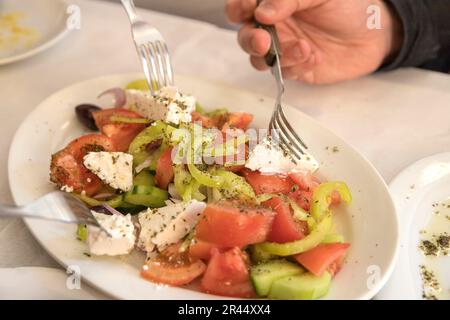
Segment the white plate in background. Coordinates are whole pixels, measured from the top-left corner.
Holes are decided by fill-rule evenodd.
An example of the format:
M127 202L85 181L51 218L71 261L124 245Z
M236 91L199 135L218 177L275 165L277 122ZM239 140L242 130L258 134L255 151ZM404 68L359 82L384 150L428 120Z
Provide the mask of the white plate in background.
M386 185L372 165L344 141L292 106L285 106L285 113L295 129L302 137L321 164L318 176L330 180L344 180L349 186L353 195L353 202L350 206L336 211L336 225L351 245L346 263L333 281L327 299L370 299L377 293L387 280L393 268L398 246L398 224L394 205ZM143 77L139 74L105 76L78 83L57 92L44 101L30 114L17 131L10 149L8 169L10 186L16 204L25 204L54 189L49 182L49 166L51 154L64 147L67 142L82 134L83 130L74 113L74 107L80 103L95 102L98 94L108 88L126 85L130 81ZM125 299L213 299L218 297L178 287L158 286L139 277L139 271L144 259L143 255L135 252L128 258L108 257L86 257L87 247L75 238L75 226L38 221L26 220L28 226L35 237L52 256L63 265L78 265L84 280L114 297ZM177 77L176 82L182 91L195 95L203 105L209 108L227 107L232 111L246 111L254 114L253 127L266 128L274 105L273 99L256 95L224 84L192 77Z
M19 25L22 28L26 28L34 34L32 37L30 32L27 32L28 43L24 43L24 38L17 42L8 41L8 45L0 45L0 65L8 64L14 62L30 57L43 51L51 47L61 40L68 34L69 30L66 26L67 16L67 5L65 1L61 0L2 0L0 3L0 16L13 14L14 16L18 15ZM10 32L6 37L10 40Z
M436 219L433 215L435 210L440 210L440 214L450 214L450 210L442 210L433 207L433 203L438 203L450 198L450 152L428 157L418 161L405 169L390 183L389 187L396 206L399 217L400 229L400 249L397 264L389 281L377 296L377 299L422 299L423 288L420 272L420 265L427 265L428 261L432 262L430 270L434 271L443 289L448 291L450 287L450 256L426 259L419 249L420 239L430 237L430 231L427 227L431 219ZM421 234L421 230L426 230L428 234ZM443 223L450 226L450 220ZM447 291L447 300L450 295Z

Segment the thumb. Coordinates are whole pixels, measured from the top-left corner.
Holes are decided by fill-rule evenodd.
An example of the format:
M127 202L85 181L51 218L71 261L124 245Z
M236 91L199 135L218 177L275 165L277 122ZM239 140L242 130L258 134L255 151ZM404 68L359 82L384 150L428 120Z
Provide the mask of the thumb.
M308 9L319 5L323 3L328 0L263 0L260 5L256 8L255 15L256 20L264 24L274 24L286 19L294 13L294 12Z

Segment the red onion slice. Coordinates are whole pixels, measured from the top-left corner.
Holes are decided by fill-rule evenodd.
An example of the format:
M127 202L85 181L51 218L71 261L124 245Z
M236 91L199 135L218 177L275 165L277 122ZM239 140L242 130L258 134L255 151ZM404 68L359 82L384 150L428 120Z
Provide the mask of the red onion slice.
M118 215L122 216L123 214L118 211L110 206L106 204L101 204L103 205L91 207L90 209L96 212L109 215Z
M108 192L103 192L105 193L100 193L92 197L95 199L98 200L103 200L110 197L114 196L114 193Z
M117 87L106 90L97 97L100 98L105 95L112 95L114 98L114 108L121 108L125 105L126 101L126 95L125 91L121 88Z

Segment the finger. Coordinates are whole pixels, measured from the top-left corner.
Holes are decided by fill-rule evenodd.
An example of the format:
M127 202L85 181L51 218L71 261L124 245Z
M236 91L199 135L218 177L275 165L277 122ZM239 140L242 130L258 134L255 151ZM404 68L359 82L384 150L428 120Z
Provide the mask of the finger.
M267 70L269 68L266 63L264 58L263 57L251 56L250 57L250 61L253 67L258 70L261 71Z
M283 67L282 70L283 77L288 80L298 80L307 83L314 83L316 82L314 70L315 70L317 60L315 55L313 53L310 58L306 62L290 67Z
M281 67L290 67L298 64L303 63L310 59L312 52L311 46L309 42L305 40L302 39L281 43L281 62L280 60Z
M294 12L308 9L320 5L328 0L265 0L255 9L255 18L260 22L266 24L274 24L279 22L291 16Z
M253 17L256 6L256 0L227 0L225 7L225 11L228 19L233 23L241 23L245 21L249 20Z
M264 56L268 51L270 47L271 38L268 32L262 29L255 28L252 24L248 23L241 28L238 33L238 41L243 50L250 54L256 56Z

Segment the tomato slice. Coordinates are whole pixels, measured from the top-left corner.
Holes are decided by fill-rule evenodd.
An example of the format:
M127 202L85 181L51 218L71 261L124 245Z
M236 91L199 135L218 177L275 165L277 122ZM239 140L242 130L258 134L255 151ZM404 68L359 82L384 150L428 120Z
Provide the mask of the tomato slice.
M174 177L174 172L172 164L172 148L169 148L163 152L157 162L156 168L156 172L155 176L156 184L161 188L166 189L170 182L172 182Z
M288 196L296 202L298 206L299 206L305 210L308 211L310 210L312 195L313 197L313 192L311 191L305 191L301 189L297 189L297 190L289 192Z
M85 192L87 196L91 196L102 188L101 180L93 173L86 168L83 163L83 158L88 152L95 151L115 151L115 146L111 139L101 134L88 134L72 141L66 148L52 155L50 171L50 179L60 188L64 186L72 188L74 192L78 193Z
M222 253L216 248L212 249L211 257L204 275L202 279L200 289L205 292L219 295L244 298L250 298L254 296L254 290L250 280L248 268L248 258L239 248L234 248Z
M225 121L225 122L221 127L221 131L225 131L228 129L232 129L236 128L244 130L246 130L252 121L253 119L253 115L248 113L242 112L234 112L226 114Z
M256 194L273 193L279 193L286 194L291 191L293 184L289 178L279 175L263 175L258 171L244 170L242 172L247 181L253 188Z
M273 221L271 230L266 239L271 242L284 243L293 241L298 240L304 238L305 234L304 230L305 226L298 223L294 220L292 211L288 203L284 202L280 197L275 197L268 200L263 203L263 204L273 209L277 213Z
M274 216L274 212L260 208L253 208L243 207L242 205L229 202L222 201L215 204L208 204L203 213L203 217L200 220L196 228L196 238L225 247L240 247L265 241L270 230Z
M213 243L198 239L195 239L191 244L189 248L189 253L192 258L200 259L203 260L208 261L211 257L211 252L214 248L222 252L227 250L231 248L229 247L220 246L218 245Z
M200 122L203 128L211 128L216 127L216 125L215 121L211 118L200 113L196 111L191 112L192 122Z
M328 270L334 274L338 271L348 249L350 245L349 243L332 243L328 244L321 244L314 248L310 250L300 254L293 256L295 260L316 276L321 276L324 271Z
M302 173L298 172L293 173L289 173L289 177L301 190L308 191L313 191L318 187L320 183L318 179L315 177L313 175L310 171Z
M145 124L124 123L120 123L111 121L111 116L117 116L129 118L142 118L140 115L130 110L117 108L110 109L104 109L99 111L93 112L93 115L96 125L100 130L104 134L112 139L116 145L118 151L124 151L128 150L129 145L136 135L142 131L146 126Z
M204 273L206 266L201 260L191 258L187 252L179 252L179 244L176 244L169 247L156 257L146 262L141 271L141 276L154 282L177 286L186 285Z

